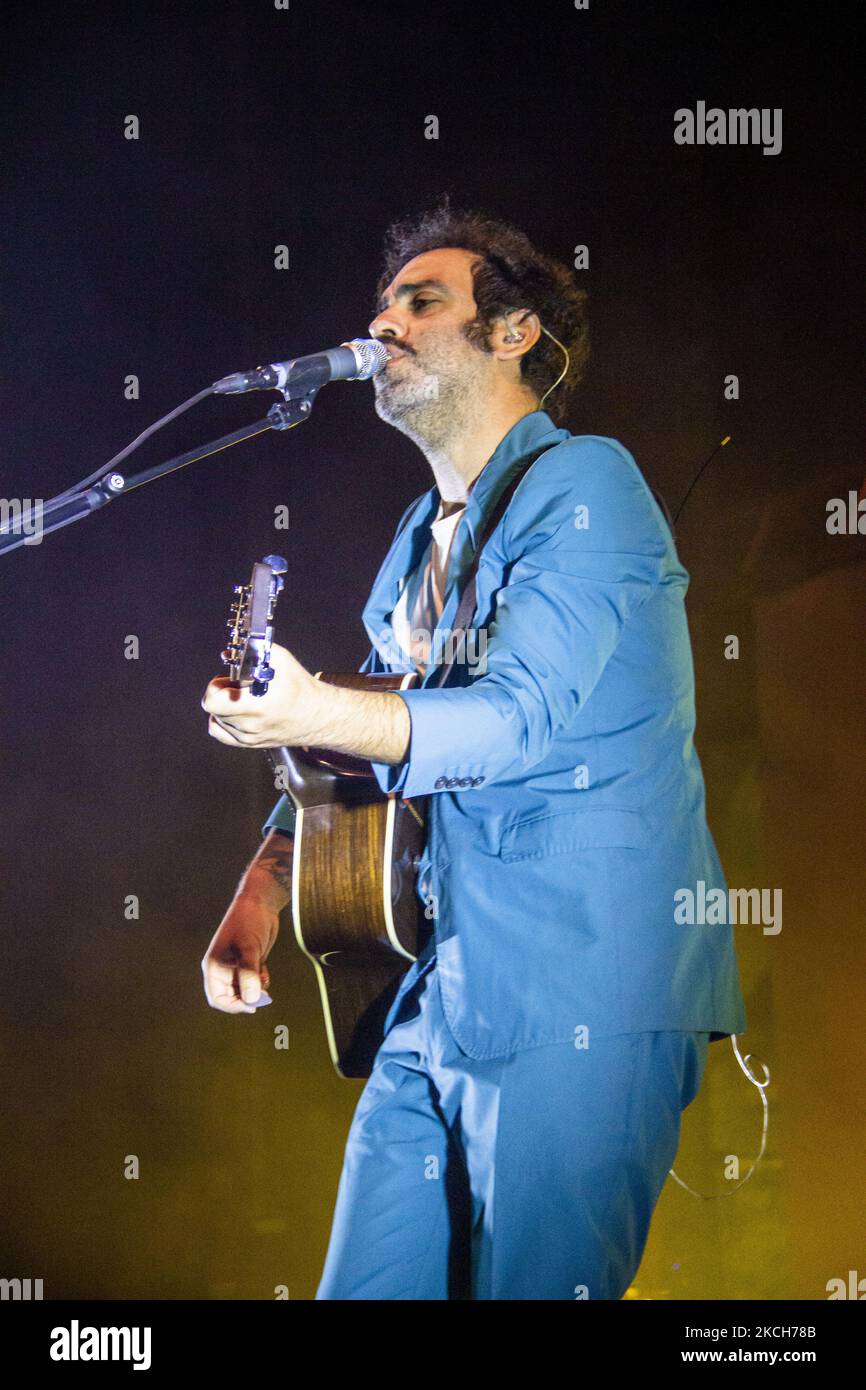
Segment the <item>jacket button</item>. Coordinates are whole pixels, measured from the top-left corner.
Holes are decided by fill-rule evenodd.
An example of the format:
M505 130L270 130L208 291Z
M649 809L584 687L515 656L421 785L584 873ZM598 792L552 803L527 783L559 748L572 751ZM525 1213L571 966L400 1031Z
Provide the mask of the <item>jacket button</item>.
M472 787L474 784L474 779L471 777L467 777L459 780L458 785L462 788Z
M485 781L485 777L483 775L479 775L472 779L472 785L475 786L481 785Z
M440 789L444 788L448 786L448 780L445 776L441 776L436 779L434 785L434 789Z
M461 780L455 777L447 779L446 785L449 789L461 785L460 781Z

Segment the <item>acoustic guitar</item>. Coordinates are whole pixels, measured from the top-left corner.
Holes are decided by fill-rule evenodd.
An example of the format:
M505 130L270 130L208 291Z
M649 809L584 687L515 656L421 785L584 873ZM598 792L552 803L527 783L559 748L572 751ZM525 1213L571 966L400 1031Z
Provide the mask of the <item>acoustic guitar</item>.
M296 810L292 865L291 914L296 941L316 970L329 1048L335 1068L343 1077L367 1077L384 1034L384 1020L404 974L433 930L416 890L418 864L425 844L428 797L408 799L382 793L368 760L312 746L266 749L279 788L288 794ZM284 558L272 554L254 565L249 585L237 585L229 619L230 639L222 655L233 681L251 688L252 696L266 698L274 673L270 663L274 610L287 566ZM418 674L377 674L316 672L316 678L341 687L381 691L406 689L418 684Z

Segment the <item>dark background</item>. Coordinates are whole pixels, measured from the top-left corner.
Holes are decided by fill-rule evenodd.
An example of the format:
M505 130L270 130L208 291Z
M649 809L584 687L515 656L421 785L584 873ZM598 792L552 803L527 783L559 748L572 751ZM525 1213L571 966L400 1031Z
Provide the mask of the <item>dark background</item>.
M825 1282L863 1263L862 1122L864 683L862 658L864 537L827 536L826 501L863 483L859 350L864 314L853 293L862 264L855 88L845 70L853 39L845 11L820 7L622 3L411 4L233 2L214 5L10 5L2 93L2 495L48 498L105 461L149 422L224 373L366 335L384 231L393 218L431 206L441 194L515 222L545 251L571 264L575 245L587 243L593 359L567 426L621 439L675 511L700 463L724 434L733 437L693 493L679 524L698 679L698 744L707 774L711 823L732 885L783 887L786 924L778 937L737 929L750 1028L741 1045L772 1068L767 1160L733 1200L703 1203L668 1184L633 1293L637 1298L826 1298ZM421 453L373 415L371 385L340 385L323 394L304 430L268 435L159 481L95 516L2 558L4 676L0 707L4 1001L0 1023L4 1127L0 1277L44 1278L47 1298L271 1298L276 1284L310 1298L320 1272L346 1129L359 1089L330 1070L314 981L285 927L271 961L275 1005L253 1017L229 1018L206 1007L198 965L274 800L264 760L209 741L199 699L218 666L230 589L267 550L290 557L278 635L310 669L356 668L369 650L359 613L403 509L432 481ZM760 1101L725 1042L713 1047L705 1088L686 1116L678 1172L704 1192L722 1193L725 1154L749 1164L760 1139ZM783 149L676 146L673 112L696 104L783 108ZM143 465L257 418L272 396L210 400L145 446ZM273 1049L276 1024L290 1026L289 1053ZM277 504L290 507L289 534L272 527ZM723 399L726 374L739 375L741 399ZM140 895L140 920L124 919L125 895ZM740 636L740 660L723 659L726 635ZM291 269L274 270L274 246L285 243ZM140 400L124 399L126 375L140 377ZM139 636L140 660L123 658L127 634ZM127 1154L140 1158L139 1181L123 1178ZM126 115L140 117L140 139L124 139ZM440 117L439 140L423 138L428 115Z

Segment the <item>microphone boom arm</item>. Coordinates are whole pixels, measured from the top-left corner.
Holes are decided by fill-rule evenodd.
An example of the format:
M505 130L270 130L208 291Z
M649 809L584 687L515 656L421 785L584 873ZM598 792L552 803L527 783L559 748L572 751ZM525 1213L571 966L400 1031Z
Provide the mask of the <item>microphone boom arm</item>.
M111 501L157 478L220 452L236 444L270 430L286 430L304 422L311 414L317 388L301 399L292 399L272 406L265 417L215 440L127 477L115 470L91 486L73 494L63 494L45 503L41 510L40 537L91 514ZM28 536L16 530L0 530L0 553L11 551L28 542Z

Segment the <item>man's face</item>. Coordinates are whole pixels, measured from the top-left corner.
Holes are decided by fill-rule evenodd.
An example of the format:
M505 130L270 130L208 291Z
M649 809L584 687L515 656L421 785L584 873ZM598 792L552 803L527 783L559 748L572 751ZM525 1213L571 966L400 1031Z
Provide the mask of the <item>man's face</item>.
M415 438L434 443L446 437L467 406L481 398L497 366L495 358L467 340L463 328L477 316L471 272L478 255L458 248L441 248L417 256L403 266L381 296L380 311L369 326L370 336L384 341L395 356L373 379L378 416Z

